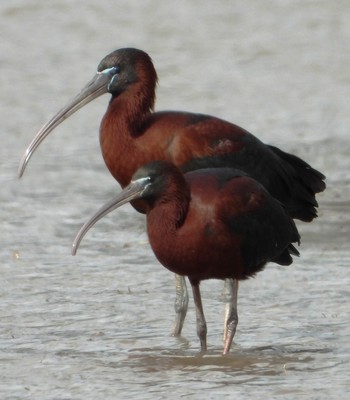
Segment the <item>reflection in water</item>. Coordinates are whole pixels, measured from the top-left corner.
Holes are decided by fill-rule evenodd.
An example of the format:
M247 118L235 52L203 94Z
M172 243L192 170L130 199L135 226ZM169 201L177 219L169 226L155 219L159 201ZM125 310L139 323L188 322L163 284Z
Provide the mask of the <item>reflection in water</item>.
M185 352L181 349L174 351L161 351L154 355L154 349L133 349L129 354L126 364L131 367L135 367L140 371L150 373L172 369L179 370L185 369L189 371L208 370L213 371L232 372L235 376L246 375L277 375L286 373L290 370L318 370L313 364L314 358L313 353L328 353L332 351L324 348L299 349L292 345L288 346L267 346L245 349L236 345L231 354L224 356L219 354L219 349L209 351L204 355L192 352Z

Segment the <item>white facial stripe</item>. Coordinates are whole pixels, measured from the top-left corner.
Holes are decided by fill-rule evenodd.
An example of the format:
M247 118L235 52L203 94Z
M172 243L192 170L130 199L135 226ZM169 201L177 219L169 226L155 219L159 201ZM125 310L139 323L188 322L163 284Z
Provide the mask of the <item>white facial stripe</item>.
M114 67L110 67L112 68L107 68L103 70L98 72L100 74L114 75L116 72L116 68Z
M146 183L151 180L150 179L149 177L144 177L130 182L133 183L138 183L143 184L144 182Z

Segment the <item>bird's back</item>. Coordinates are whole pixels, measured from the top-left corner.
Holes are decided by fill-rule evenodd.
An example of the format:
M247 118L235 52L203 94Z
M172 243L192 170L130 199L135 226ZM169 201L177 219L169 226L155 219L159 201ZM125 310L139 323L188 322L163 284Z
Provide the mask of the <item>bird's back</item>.
M287 214L283 206L266 191L263 186L248 176L244 172L227 168L217 169L213 168L189 172L185 176L191 190L191 201L186 221L178 231L179 236L185 245L178 249L181 255L179 259L183 261L183 268L190 268L187 272L179 271L198 280L213 278L223 279L228 278L244 279L253 275L263 268L266 262L272 261L281 264L291 264L290 252L296 254L290 247L292 243L299 241L299 234L292 219Z

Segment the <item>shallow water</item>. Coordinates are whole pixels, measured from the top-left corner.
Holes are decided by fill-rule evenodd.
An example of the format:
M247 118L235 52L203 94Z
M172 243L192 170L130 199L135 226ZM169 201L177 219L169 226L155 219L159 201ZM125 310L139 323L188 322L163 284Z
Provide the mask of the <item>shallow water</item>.
M220 0L215 3L155 1L99 1L5 1L1 2L0 48L2 145L0 149L1 208L0 261L0 399L110 399L130 397L134 399L177 398L186 396L192 399L242 398L338 399L346 397L349 391L350 358L349 289L350 123L349 96L350 80L348 47L350 7L348 1L267 1L235 2ZM257 277L241 284L239 296L239 324L231 354L222 357L223 282L209 281L202 284L203 299L208 325L208 354L200 356L192 302L181 339L169 336L173 320L173 276L155 261L144 232L144 218L127 206L102 221L87 235L76 257L69 256L71 241L82 223L119 188L103 165L98 142L98 126L108 100L107 95L87 106L63 124L39 147L20 182L16 176L19 158L39 127L90 79L99 60L109 51L123 46L134 46L150 52L159 73L157 109L182 109L215 114L243 126L263 140L299 155L327 175L328 190L319 196L320 208L319 218L312 224L298 224L302 235L301 255L290 268L271 265Z

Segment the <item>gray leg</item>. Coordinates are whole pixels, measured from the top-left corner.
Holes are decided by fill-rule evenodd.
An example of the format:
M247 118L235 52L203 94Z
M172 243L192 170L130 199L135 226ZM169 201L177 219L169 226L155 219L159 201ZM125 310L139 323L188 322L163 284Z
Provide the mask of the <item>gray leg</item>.
M187 311L189 298L185 279L184 277L176 274L175 277L176 292L175 307L176 318L173 330L173 335L178 337L181 333L186 315Z
M224 338L224 347L223 354L227 354L229 353L233 338L235 334L238 323L237 301L238 293L238 288L239 284L238 280L230 279L225 279L225 295L226 299L225 310L225 315Z
M201 352L205 352L207 349L206 337L207 333L207 328L204 314L202 304L200 291L199 284L197 284L193 285L191 282L192 288L194 301L195 305L196 315L197 330L197 334L200 340L201 350Z

